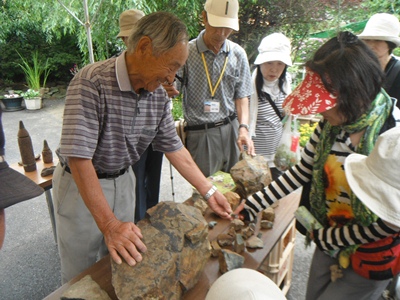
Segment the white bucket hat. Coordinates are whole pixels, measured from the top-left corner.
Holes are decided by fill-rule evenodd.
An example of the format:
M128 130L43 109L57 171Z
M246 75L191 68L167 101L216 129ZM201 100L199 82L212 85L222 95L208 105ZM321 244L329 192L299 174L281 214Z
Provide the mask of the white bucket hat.
M359 154L352 154L347 157L345 161L345 171L347 180L352 190L357 196L369 209L383 220L396 225L400 224L400 182L399 178L400 162L399 156L400 150L400 128L394 128L385 132L379 136L372 152L367 156Z
M230 271L224 274L215 281L212 285L206 296L205 300L287 300L283 293L273 281L266 276L255 270L244 268L238 268Z
M357 36L361 39L378 40L388 41L397 45L395 46L400 46L400 40L399 36L400 32L400 23L396 16L386 13L379 13L370 17L362 33Z
M207 0L204 6L204 9L207 13L207 19L209 24L213 27L222 27L229 28L238 32L239 28L239 22L238 17L239 5L237 0Z
M291 45L290 41L286 36L281 33L273 33L263 38L258 48L259 53L254 63L254 64L259 65L271 61L280 61L284 63L289 66L292 66L292 62L290 54L291 54Z
M117 38L120 37L128 37L130 34L134 25L146 14L140 10L135 9L131 9L125 11L120 14L119 21L119 25L120 31L117 36Z

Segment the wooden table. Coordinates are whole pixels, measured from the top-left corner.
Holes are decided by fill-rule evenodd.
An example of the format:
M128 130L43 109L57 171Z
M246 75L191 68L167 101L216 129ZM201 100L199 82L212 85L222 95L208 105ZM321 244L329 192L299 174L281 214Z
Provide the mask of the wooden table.
M24 175L33 181L38 185L44 189L50 217L54 238L57 244L56 227L54 214L54 210L51 192L53 174L43 177L42 178L41 173L44 168L46 168L57 165L59 159L55 158L52 163L45 163L40 159L36 161L37 170L30 172L25 172L24 167L16 163L11 164L10 167L15 170Z
M300 194L295 192L279 200L279 206L275 209L276 217L273 229L269 230L261 230L262 235L261 239L263 240L265 245L263 249L251 250L246 249L244 253L240 253L246 258L243 267L258 270L265 259L274 247L288 227L292 224L294 217L294 211L297 209L300 197ZM44 299L49 300L60 299L64 291L73 284L87 275L91 275L92 279L98 283L102 289L106 291L112 299L118 299L115 294L111 281L111 267L109 254L95 264L49 295ZM184 300L204 300L208 290L213 282L220 276L218 259L210 257L202 273L198 282L195 287L188 291L183 296ZM223 220L208 212L206 216L207 221L215 220L219 223L209 231L209 237L210 241L214 240L218 234L228 231L230 224L228 220Z

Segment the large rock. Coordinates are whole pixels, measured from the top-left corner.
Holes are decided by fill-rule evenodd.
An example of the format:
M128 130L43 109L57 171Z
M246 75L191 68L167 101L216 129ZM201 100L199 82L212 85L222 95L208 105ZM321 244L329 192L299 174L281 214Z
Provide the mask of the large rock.
M241 159L231 168L230 173L232 178L236 185L236 189L235 192L239 194L242 198L246 198L250 195L262 189L270 183L272 179L269 167L267 162L263 156L259 155L253 156L246 154L246 152L242 152L239 159Z
M90 275L87 275L71 286L62 294L61 299L62 300L111 300L108 294L94 281Z
M112 261L112 284L119 299L172 299L180 299L183 293L195 285L211 253L211 249L208 237L208 225L199 209L183 204L171 202L162 202L147 211L146 218L137 224L143 235L143 241L146 245L148 250L143 255L143 261L132 268L124 262L120 266Z

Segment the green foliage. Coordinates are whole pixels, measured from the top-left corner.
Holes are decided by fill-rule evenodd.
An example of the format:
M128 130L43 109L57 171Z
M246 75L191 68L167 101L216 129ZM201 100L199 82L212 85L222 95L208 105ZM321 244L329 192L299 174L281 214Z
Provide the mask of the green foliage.
M18 51L17 52L23 62L16 65L20 66L25 74L27 84L30 89L38 91L40 88L45 86L47 78L50 72L47 59L44 63L40 58L39 60L39 55L37 51L33 52L32 57L32 61L30 62L25 58L20 55Z
M37 50L48 59L50 73L49 80L70 80L71 76L69 70L75 63L81 67L89 62L87 32L85 24L89 25L93 43L94 57L96 61L105 59L119 53L124 46L117 37L119 15L125 10L133 8L141 9L147 14L156 11L170 11L182 19L187 25L191 38L196 37L202 28L200 15L206 0L87 0L88 5L89 19L85 21L85 14L82 0L40 0L2 0L0 6L0 79L17 82L23 78L23 73L14 65L19 59L15 49L24 57L29 57ZM257 54L257 48L262 38L273 32L282 32L292 40L292 61L301 62L310 58L323 41L309 41L309 33L333 29L339 29L342 25L367 19L376 12L400 13L400 0L377 0L371 1L349 0L246 0L239 0L239 5L240 31L231 35L231 39L243 46L247 53L249 62L253 62ZM394 53L398 54L400 50L396 49ZM65 4L65 9L61 3Z
M37 97L41 96L40 95L39 91L37 90L31 89L29 89L25 92L21 93L21 97L22 96L26 99L31 99Z
M180 119L183 119L183 113L182 98L182 94L181 94L176 97L172 99L172 115L174 120L176 121Z

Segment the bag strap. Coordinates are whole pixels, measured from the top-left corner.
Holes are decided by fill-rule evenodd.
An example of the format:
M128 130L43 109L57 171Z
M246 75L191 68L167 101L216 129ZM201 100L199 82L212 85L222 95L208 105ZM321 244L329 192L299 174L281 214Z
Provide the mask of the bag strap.
M397 76L397 75L400 71L400 61L398 60L396 60L394 64L392 66L388 71L388 76L386 77L386 81L384 85L384 86L388 89L393 85L394 81Z
M271 94L269 94L265 92L261 92L262 94L268 101L274 110L277 115L280 118L281 122L283 118L280 112L275 103L272 99L270 95Z

